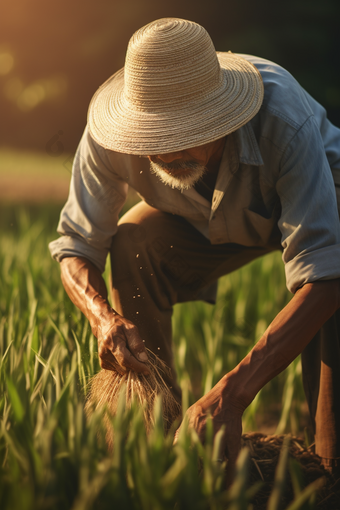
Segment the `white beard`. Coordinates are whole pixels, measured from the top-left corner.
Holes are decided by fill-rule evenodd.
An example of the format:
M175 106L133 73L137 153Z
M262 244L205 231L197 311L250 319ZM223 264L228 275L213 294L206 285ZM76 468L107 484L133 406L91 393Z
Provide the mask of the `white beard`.
M185 174L176 176L171 174L167 172L158 164L150 160L150 166L151 172L155 174L163 183L169 186L174 189L177 189L181 191L189 189L195 185L202 177L206 171L206 167L198 164L192 167L192 163ZM185 162L180 164L183 169L186 169Z

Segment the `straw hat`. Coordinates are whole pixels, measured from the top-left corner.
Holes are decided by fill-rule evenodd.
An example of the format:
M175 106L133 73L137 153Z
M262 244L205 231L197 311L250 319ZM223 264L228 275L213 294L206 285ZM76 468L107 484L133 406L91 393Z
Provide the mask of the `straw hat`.
M91 135L104 148L124 153L140 155L154 155L179 151L214 141L234 131L244 125L258 112L263 100L263 84L259 71L248 61L232 53L217 53L209 35L203 27L193 22L175 18L164 18L153 22L139 29L130 39L126 56L125 67L108 79L96 92L89 107L88 122Z

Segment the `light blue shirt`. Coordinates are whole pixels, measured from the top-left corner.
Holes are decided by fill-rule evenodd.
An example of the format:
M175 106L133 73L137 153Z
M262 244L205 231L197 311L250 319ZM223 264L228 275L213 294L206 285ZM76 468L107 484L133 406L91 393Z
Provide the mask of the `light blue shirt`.
M255 65L262 75L265 90L263 104L257 115L244 126L228 136L223 154L211 203L193 189L181 192L163 184L149 169L149 163L146 158L114 152L103 148L94 142L86 128L75 157L68 201L62 210L58 230L62 237L50 244L51 255L59 261L66 256L81 256L87 258L103 271L112 239L117 230L118 215L124 204L129 185L136 190L144 201L159 210L183 216L214 244L235 243L247 246L266 246L280 230L287 285L292 293L307 282L340 277L340 228L338 208L340 201L340 131L327 120L325 111L296 81L287 71L270 61L247 55L241 55Z

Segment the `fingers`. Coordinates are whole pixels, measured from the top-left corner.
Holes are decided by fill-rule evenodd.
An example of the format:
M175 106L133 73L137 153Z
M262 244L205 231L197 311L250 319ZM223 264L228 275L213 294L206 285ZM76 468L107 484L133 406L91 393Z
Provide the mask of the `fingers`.
M113 355L121 366L127 368L125 369L133 370L136 372L146 374L144 375L149 375L149 370L144 363L138 361L135 357L129 350L126 345L125 341L120 339L117 343L115 350L113 351Z
M200 437L199 431L192 420L192 417L191 408L189 408L184 415L183 418L182 422L176 431L174 437L173 442L173 446L177 444L178 443L182 428L183 426L184 430L182 431L186 431L187 427L194 429L198 434ZM203 442L203 438L199 437L202 442Z
M213 460L216 462L224 462L226 459L226 449L227 437L225 431L225 427L223 424L222 426L216 433L214 437L213 452Z
M123 325L125 330L125 335L127 339L127 343L130 351L139 361L146 362L148 359L148 357L144 343L141 338L139 334L138 330L136 326L132 324L127 323Z
M173 441L173 446L177 444L180 431L180 427L176 430Z
M118 314L115 314L110 317L110 320L105 320L99 325L98 332L98 351L101 368L116 371L123 375L128 370L133 370L139 373L149 374L149 370L144 363L139 361L147 360L147 356L144 344L139 335L137 328L129 321Z
M126 373L126 369L119 364L114 356L110 350L100 349L99 347L98 351L100 366L102 369L114 371L118 372L120 375L124 375Z
M147 361L147 356L144 344L139 335L137 328L131 323L121 318L109 327L104 334L101 335L98 341L98 351L101 367L110 370L115 370L122 374L129 370L133 370L138 373L149 375L149 370L145 364L139 361L129 349L128 346L132 345L137 356L138 353L140 359L146 357Z

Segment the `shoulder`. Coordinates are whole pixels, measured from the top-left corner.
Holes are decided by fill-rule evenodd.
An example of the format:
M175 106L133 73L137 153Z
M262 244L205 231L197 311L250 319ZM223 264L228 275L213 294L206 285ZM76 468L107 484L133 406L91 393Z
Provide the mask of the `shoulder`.
M291 74L285 69L279 65L271 61L256 56L241 54L239 55L252 63L259 71L262 77L264 86L264 97L263 104L261 108L262 112L277 116L289 124L294 128L299 129L306 121L311 116L315 114L315 108L320 107L315 101L310 101L310 97L303 88Z
M270 146L278 155L283 154L298 132L308 140L310 133L318 132L318 147L323 148L322 138L326 139L326 135L332 127L328 120L325 109L311 97L290 73L281 66L273 62L256 56L241 54L239 55L253 64L259 71L262 77L264 86L264 98L263 103L258 113L250 122L261 150Z

